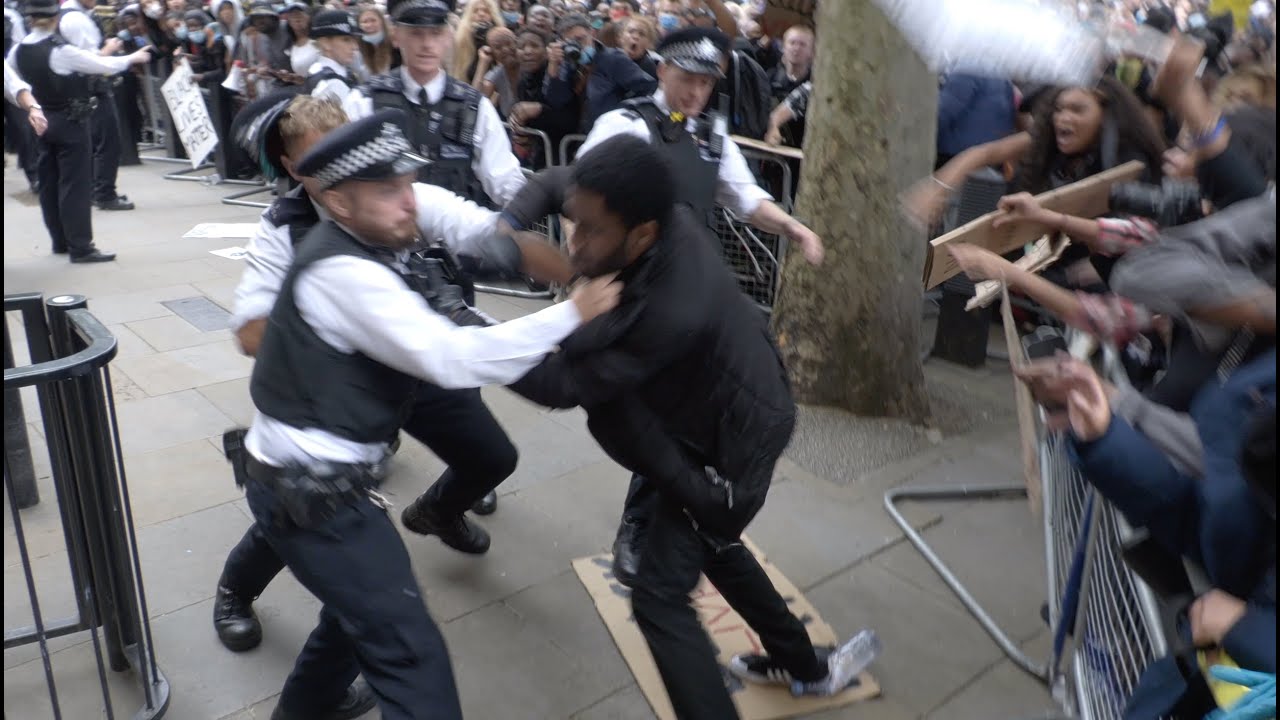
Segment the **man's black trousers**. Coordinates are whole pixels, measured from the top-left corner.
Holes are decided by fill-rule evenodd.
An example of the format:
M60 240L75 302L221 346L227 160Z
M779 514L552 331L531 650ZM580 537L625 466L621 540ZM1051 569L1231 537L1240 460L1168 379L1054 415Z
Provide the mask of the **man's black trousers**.
M362 673L377 697L383 720L462 720L456 685L443 635L427 612L404 545L387 513L366 497L353 499L315 529L295 526L271 489L252 479L245 488L248 503L263 537L301 583L323 603L318 624L308 638L281 693L280 706L294 717L321 717L338 704L357 675Z
M121 140L115 100L112 91L96 92L97 106L92 114L93 202L107 202L115 199L118 195L116 185L120 161L120 146Z
M69 252L74 256L87 254L93 251L91 219L92 148L89 116L74 118L66 110L46 110L48 128L38 140L37 176L40 183L39 197L43 219L50 235L54 252Z
M516 449L483 401L478 389L448 390L424 383L416 389L413 409L402 429L434 452L448 467L426 494L444 512L461 514L513 473L518 459ZM242 598L257 598L283 567L283 561L272 549L259 526L253 525L231 552L224 567L222 584Z

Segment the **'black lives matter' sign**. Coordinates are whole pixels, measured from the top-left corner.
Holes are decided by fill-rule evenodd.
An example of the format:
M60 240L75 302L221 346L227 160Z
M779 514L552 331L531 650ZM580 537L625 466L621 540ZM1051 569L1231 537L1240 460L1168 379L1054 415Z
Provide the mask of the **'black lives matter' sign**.
M189 64L185 59L178 63L169 79L160 88L173 121L173 130L177 133L194 169L200 165L217 144L218 138L199 88L192 80L192 72Z

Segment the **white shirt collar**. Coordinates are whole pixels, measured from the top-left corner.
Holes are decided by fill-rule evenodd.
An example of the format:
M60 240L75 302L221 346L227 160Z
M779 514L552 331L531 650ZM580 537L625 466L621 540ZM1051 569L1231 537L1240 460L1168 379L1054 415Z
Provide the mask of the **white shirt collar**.
M317 70L317 67L326 67L333 70L343 77L350 77L350 71L347 67L328 57L321 55L311 69L310 72L313 73Z
M444 95L447 75L443 68L425 85L428 101L432 104L438 103ZM407 66L402 65L400 71L404 86L404 95L413 103L418 103L419 92L424 86L418 84L409 73Z
M655 104L661 112L671 114L671 109L665 98L665 94L663 90L659 89L652 96ZM687 130L691 132L696 131L697 121L697 117L687 117L685 122Z

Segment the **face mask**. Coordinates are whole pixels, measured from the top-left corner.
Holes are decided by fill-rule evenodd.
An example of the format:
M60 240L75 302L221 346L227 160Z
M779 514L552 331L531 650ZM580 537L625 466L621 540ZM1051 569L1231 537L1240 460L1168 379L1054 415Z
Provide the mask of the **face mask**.
M120 30L116 36L123 42L127 43L131 41L132 37L131 33L127 30Z
M585 66L591 64L596 54L596 47L592 44L582 49L579 64Z
M676 15L672 13L660 13L658 18L661 29L667 32L671 32L679 29L680 23L680 18Z
M207 39L207 32L202 30L187 33L187 39L191 42L197 44L204 44Z
M362 40L366 43L372 45L379 45L385 40L385 33L380 31L376 33L363 35Z
M519 25L522 15L517 12L504 12L502 13L504 21L508 27L513 27Z
M185 26L181 26L176 28L174 32L175 37L180 40L185 40L188 35L188 31Z

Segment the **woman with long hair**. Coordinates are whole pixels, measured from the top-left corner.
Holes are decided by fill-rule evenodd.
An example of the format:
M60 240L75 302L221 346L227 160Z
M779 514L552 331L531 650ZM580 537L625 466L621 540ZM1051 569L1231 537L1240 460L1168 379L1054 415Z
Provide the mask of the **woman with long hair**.
M394 52L389 35L389 24L383 11L376 6L366 6L359 11L358 24L362 33L360 51L364 67L370 76L388 73L393 66Z
M450 75L464 82L470 82L473 77L480 48L485 46L488 31L495 27L505 27L505 23L496 0L470 0L466 5L455 32L453 59L449 69Z
M658 39L658 28L650 18L640 15L632 15L622 20L619 46L627 55L634 62L645 72L653 77L657 77L658 56L653 51Z
M1008 213L1007 221L1038 221L1105 255L1117 254L1104 222L1044 211L1032 196L1078 181L1135 159L1145 166L1141 182L1160 183L1164 141L1135 96L1115 78L1104 75L1095 87L1066 87L1045 90L1034 104L1032 127L1027 131L965 150L915 186L903 202L908 214L925 225L938 219L951 193L960 187L970 174L984 167L1000 167L1011 163L1018 167L1013 184L1017 193L1001 199L1000 208Z
M280 12L281 18L285 21L289 42L287 52L290 58L290 65L293 73L299 80L306 77L309 69L320 57L320 52L310 38L311 14L309 7L302 2L290 2Z

